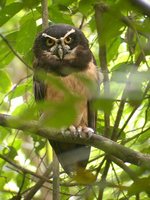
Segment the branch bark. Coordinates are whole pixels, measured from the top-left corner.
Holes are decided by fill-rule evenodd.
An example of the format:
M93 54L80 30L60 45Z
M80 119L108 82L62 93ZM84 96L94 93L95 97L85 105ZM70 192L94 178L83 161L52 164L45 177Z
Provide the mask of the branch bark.
M48 26L48 0L43 0L41 1L42 9L42 28L43 30L47 28Z
M104 4L97 4L99 5L95 5L95 19L97 30L99 46L99 56L100 64L104 77L103 83L104 85L104 95L106 98L109 97L110 93L110 85L108 73L109 71L107 65L107 57L106 44L102 41L101 40L101 33L103 33L103 22L102 17L106 10L107 9ZM105 136L109 138L110 136L110 115L108 113L104 112L105 127L104 136Z
M117 143L109 139L99 135L95 134L92 135L90 139L78 137L74 136L70 134L70 135L63 136L59 131L55 131L49 128L45 128L40 126L40 124L36 121L25 121L21 120L17 117L9 116L11 115L0 114L0 125L2 126L20 130L25 131L31 132L33 134L40 135L38 136L44 137L50 140L60 141L63 142L67 140L68 143L86 144L102 150L106 153L110 155L112 155L118 158L124 162L127 162L136 165L140 167L143 167L147 169L150 169L150 155L140 153Z

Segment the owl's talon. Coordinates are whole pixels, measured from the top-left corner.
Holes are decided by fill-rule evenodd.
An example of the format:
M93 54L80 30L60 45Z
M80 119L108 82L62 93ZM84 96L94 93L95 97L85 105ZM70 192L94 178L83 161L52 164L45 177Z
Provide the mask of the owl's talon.
M72 135L77 137L78 136L78 132L76 127L73 125L72 124L69 128L70 132Z
M84 127L80 126L76 128L74 125L70 125L68 129L62 129L61 131L62 135L66 136L71 135L77 137L79 136L81 138L89 138L87 139L92 138L90 137L94 134L94 130L92 128L88 127Z
M72 126L68 126L70 127L66 129L63 129L63 131L61 131L64 136L67 135L65 136L71 135L72 136L76 136L77 137L78 136L78 132L75 126L71 125Z
M70 133L70 131L63 128L61 129L61 133L64 137L69 135Z
M80 134L82 131L82 127L80 125L77 129L77 132Z
M94 130L92 128L88 127L82 127L82 129L80 131L80 137L82 138L86 138L90 139L94 133Z

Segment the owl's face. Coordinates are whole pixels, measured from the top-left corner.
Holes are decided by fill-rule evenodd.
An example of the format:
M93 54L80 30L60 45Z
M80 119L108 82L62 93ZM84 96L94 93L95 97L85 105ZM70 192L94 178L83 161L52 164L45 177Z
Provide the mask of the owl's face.
M36 39L34 44L34 48L33 48L36 59L38 63L38 67L50 72L54 73L58 75L62 75L64 76L69 74L73 72L80 71L86 69L88 64L92 58L92 55L90 50L89 49L88 42L83 33L78 29L72 26L64 24L58 24L56 25L52 25L44 31L41 33L39 35Z

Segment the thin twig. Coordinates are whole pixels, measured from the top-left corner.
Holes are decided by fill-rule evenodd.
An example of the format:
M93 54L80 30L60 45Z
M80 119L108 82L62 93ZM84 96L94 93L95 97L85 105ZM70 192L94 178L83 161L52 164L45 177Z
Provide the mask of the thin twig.
M108 71L106 55L106 44L102 43L104 42L100 40L103 27L102 16L104 13L106 9L105 5L101 4L95 6L95 18L97 29L99 45L99 57L100 63L104 77L103 83L104 85L104 95L106 98L109 97L110 93L110 89L109 80ZM105 112L104 111L105 128L104 134L106 137L110 137L110 117L109 113Z
M107 160L106 163L104 170L102 174L101 182L104 183L102 182L106 182L106 178L108 174L109 169L111 161L109 160ZM102 200L103 199L103 195L105 187L101 187L99 190L99 193L98 200Z
M59 187L60 183L59 178L59 162L57 157L54 151L53 152L53 197L55 197L55 200L59 200L60 199L59 192Z
M25 197L24 200L28 200L33 198L36 193L42 186L45 182L45 180L44 179L40 179L29 192ZM52 170L52 163L51 163L43 175L44 178L45 176L45 178L49 176L49 175Z
M40 179L44 179L45 181L50 182L48 178L46 177L42 177L44 176L39 175L36 173L32 171L21 166L20 166L6 156L1 154L0 153L0 158L4 160L9 163L9 164L13 166L24 174L29 174L35 177Z

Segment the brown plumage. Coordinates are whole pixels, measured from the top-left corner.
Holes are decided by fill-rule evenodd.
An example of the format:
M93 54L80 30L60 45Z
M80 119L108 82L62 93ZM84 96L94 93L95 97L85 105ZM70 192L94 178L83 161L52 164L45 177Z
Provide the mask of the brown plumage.
M79 102L77 100L76 107L76 117L70 127L72 127L79 131L79 130L84 131L88 134L92 132L90 128L95 130L96 118L96 112L92 111L91 106L92 101L96 96L98 91L98 87L99 75L95 63L94 58L89 48L87 40L82 32L78 29L69 25L61 24L56 25L52 25L44 31L36 38L33 50L35 55L34 68L34 92L36 101L46 100L60 103L59 102L63 101L65 95L64 91L57 90L52 84L47 83L43 80L40 80L37 75L40 70L44 70L49 78L54 77L60 81L61 81L70 92L72 94L81 97ZM85 168L87 164L89 157L90 151L90 147L88 146L76 144L71 144L66 142L62 142L50 141L52 146L55 151L62 166L67 173L74 172L78 170L78 168ZM82 79L82 77L90 80L90 82L93 86L93 89L91 90L92 86L88 86ZM46 117L46 111L43 115ZM69 129L72 131L72 128Z

